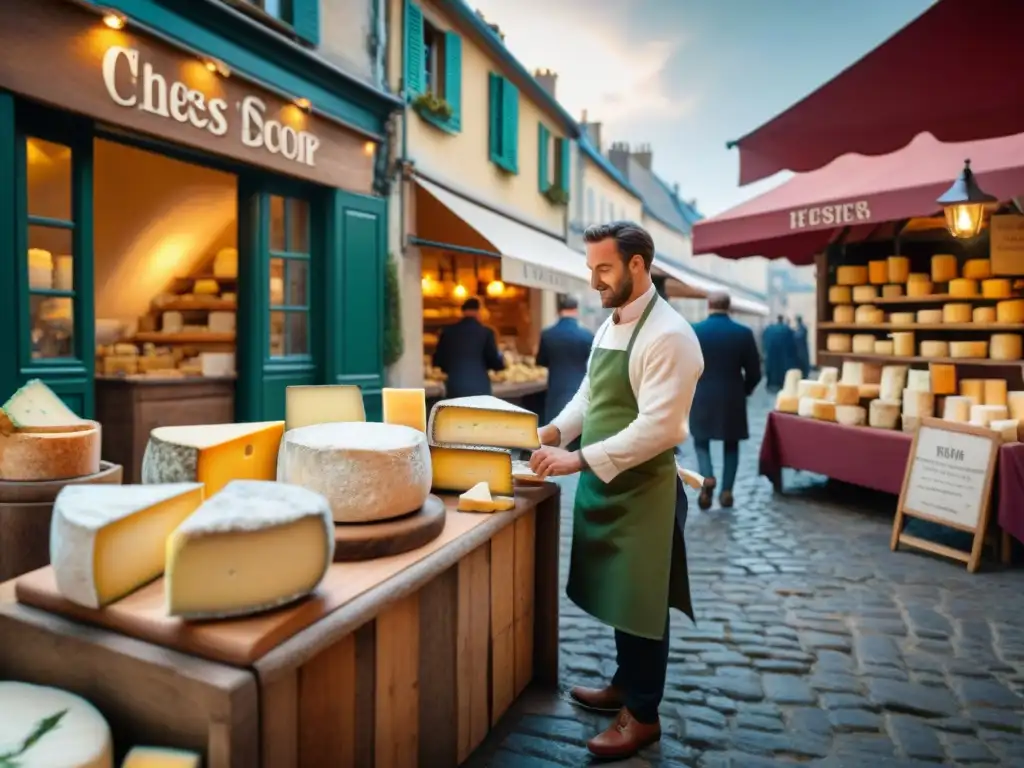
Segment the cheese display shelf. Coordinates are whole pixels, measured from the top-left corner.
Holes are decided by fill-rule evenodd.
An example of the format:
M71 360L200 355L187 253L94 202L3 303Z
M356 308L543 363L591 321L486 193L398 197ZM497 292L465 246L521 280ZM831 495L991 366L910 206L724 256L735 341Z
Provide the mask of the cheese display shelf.
M1016 361L994 360L987 358L899 356L890 354L885 354L819 351L818 360L820 364L831 365L838 365L844 360L856 360L871 361L895 365L902 364L916 364L943 363L955 365L996 367L1020 370L1024 365L1023 361Z

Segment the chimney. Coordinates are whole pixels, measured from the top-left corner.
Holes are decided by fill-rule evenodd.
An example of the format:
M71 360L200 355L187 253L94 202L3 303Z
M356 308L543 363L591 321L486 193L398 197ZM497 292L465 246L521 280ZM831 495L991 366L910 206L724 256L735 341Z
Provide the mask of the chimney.
M601 134L602 122L589 123L584 121L581 126L590 142L597 149L599 153L603 151Z
M633 158L643 167L650 172L652 166L653 152L650 144L640 144L631 153Z
M677 182L673 184L673 193L675 198L678 199L680 198L680 190L679 183Z
M608 156L610 161L627 179L629 178L628 161L630 154L630 149L628 143L622 142L613 142L610 148Z
M543 89L550 95L552 99L556 99L556 87L558 74L549 69L537 69L534 73L534 77Z
M499 39L503 42L505 41L505 35L497 24L493 24L489 22L481 11L477 10L476 13L477 15Z

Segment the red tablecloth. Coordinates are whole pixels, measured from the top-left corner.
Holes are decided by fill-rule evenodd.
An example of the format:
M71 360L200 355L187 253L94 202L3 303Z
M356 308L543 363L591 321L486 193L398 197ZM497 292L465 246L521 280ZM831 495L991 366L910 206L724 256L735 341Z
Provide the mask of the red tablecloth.
M998 521L1001 528L1019 541L1024 542L1024 443L1012 443L1001 447L999 461L999 492Z
M856 485L897 495L901 490L913 435L901 431L847 426L772 411L768 417L760 453L759 472L777 483L781 480L781 469L785 467L813 472Z

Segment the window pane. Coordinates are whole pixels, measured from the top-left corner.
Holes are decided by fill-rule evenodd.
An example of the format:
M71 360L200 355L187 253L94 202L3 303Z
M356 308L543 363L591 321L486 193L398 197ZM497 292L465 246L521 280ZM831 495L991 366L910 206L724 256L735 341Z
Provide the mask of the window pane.
M286 312L280 311L272 311L270 315L269 344L269 355L272 357L281 357L285 355L284 334Z
M271 196L270 201L270 251L282 252L286 250L285 215L284 216L285 204L284 198L277 196Z
M286 284L286 303L290 306L308 306L308 280L309 262L301 259L289 259L286 266L286 273L287 277Z
M28 226L28 241L29 249L27 253L30 289L41 290L57 289L62 290L73 290L73 260L72 256L73 240L73 230L43 226Z
M282 18L282 8L283 4L282 0L262 0L264 10L269 14L278 18Z
M270 258L270 265L269 293L271 305L285 305L285 260L281 258Z
M26 142L27 184L28 215L59 219L68 221L72 220L72 153L69 147L44 141L30 137Z
M289 213L288 217L289 239L288 248L289 252L308 254L310 250L309 241L309 206L307 200L289 199L288 204Z
M303 311L287 312L286 325L286 349L288 355L304 355L309 354L307 313Z
M73 300L69 298L62 298L33 295L30 300L32 359L62 358L74 356L74 333Z

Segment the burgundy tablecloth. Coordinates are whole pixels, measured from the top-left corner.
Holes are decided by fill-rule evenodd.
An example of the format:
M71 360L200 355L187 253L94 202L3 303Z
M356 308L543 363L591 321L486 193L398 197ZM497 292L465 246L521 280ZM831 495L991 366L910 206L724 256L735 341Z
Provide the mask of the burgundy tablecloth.
M841 481L876 490L898 495L901 490L913 435L901 431L847 426L772 411L768 417L760 454L760 473L776 481L784 467L814 472ZM1024 456L1021 468L1024 473Z
M1019 541L1024 542L1024 443L1012 443L1003 446L1000 450L999 463L999 485L998 520L1000 527Z

